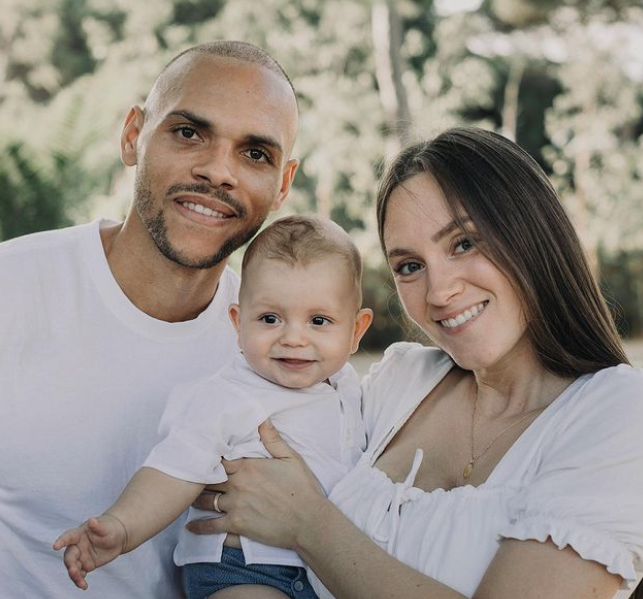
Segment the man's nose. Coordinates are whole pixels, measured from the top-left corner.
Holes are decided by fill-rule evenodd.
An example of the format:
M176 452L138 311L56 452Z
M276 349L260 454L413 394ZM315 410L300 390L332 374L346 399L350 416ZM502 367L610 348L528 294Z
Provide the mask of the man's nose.
M212 187L228 189L233 189L238 185L237 172L238 165L237 162L239 157L233 148L224 143L218 143L205 149L195 158L195 162L192 168L192 173L196 180L207 181Z

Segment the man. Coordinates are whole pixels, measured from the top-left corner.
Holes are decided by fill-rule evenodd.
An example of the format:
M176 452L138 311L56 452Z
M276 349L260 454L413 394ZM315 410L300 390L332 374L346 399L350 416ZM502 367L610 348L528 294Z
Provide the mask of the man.
M159 76L142 110L135 105L127 115L121 137L121 158L127 166L137 166L133 203L124 223L102 222L34 235L0 244L0 383L0 598L68 598L74 591L64 571L62 556L50 550L53 539L71 524L110 505L157 440L157 425L170 389L178 383L204 375L229 361L236 351L236 337L227 316L227 306L236 300L238 278L225 266L228 255L254 235L270 211L280 207L290 188L298 162L290 158L297 127L297 106L292 86L277 63L256 47L238 42L216 42L192 48L175 58ZM178 524L127 557L105 568L94 576L88 598L175 598L181 596L171 560ZM70 434L82 427L84 435Z

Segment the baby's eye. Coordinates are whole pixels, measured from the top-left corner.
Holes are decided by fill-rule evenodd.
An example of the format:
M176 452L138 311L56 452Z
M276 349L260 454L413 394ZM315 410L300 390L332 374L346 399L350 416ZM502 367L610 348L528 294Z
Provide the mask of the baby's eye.
M311 323L315 326L327 326L325 325L331 324L331 322L328 318L321 316L315 316L311 319Z
M279 323L279 319L276 315L272 314L267 314L260 317L261 321L267 324L277 324Z
M408 276L422 269L422 265L417 262L404 262L398 266L395 270L396 273L402 276Z

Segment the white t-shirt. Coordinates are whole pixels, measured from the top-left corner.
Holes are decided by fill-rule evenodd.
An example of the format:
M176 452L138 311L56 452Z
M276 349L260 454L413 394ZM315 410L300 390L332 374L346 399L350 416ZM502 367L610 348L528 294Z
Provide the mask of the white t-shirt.
M239 353L233 363L214 374L190 384L180 386L172 394L160 426L160 432L164 438L153 450L144 464L179 479L207 484L222 482L227 480L220 458L235 459L243 457L271 457L259 439L257 426L269 417L287 442L302 456L327 493L355 465L366 445L365 429L360 414L361 394L357 376L351 365L346 365L326 382L302 389L288 389L266 380L252 370ZM183 528L175 554L176 564L220 561L225 535L195 535ZM295 552L266 545L240 537L246 563L277 564L302 567L303 563ZM191 508L188 519L203 517L212 518L213 512L204 512Z
M628 597L643 569L643 371L622 365L580 377L540 414L503 457L484 484L427 492L414 486L414 480L423 457L419 449L405 482L395 483L372 465L424 398L441 381L454 364L442 351L413 344L395 344L387 351L382 362L373 367L363 385L363 408L369 446L358 464L333 490L329 498L374 542L402 562L471 598L504 538L545 540L549 537L561 549L569 545L582 557L605 565L608 571L619 575L626 581L616 597ZM311 573L310 578L321 599L332 597Z
M103 222L33 235L1 244L0 254L0 597L10 599L67 599L76 592L63 567L62 556L50 548L60 533L110 506L159 440L157 430L169 393L175 385L204 375L228 363L236 351L236 335L227 315L228 305L237 300L238 278L231 270L224 271L214 301L196 320L170 324L150 317L131 304L112 276L100 241L99 228L113 223ZM142 547L91 574L86 598L173 599L182 596L171 557L182 524L178 522Z

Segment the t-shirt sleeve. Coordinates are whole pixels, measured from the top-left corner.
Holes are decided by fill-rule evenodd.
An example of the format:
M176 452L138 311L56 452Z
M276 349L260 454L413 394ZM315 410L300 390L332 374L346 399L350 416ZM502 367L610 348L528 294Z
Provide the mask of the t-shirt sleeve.
M221 463L221 458L232 451L234 447L258 436L257 426L269 416L259 403L216 375L196 382L176 387L172 392L159 426L160 441L153 449L143 465L159 470L173 477L192 482L211 484L226 481L227 477Z
M544 444L533 481L517 494L509 506L509 520L500 532L501 537L523 540L534 539L543 542L550 538L559 549L570 545L582 558L603 564L610 573L620 575L632 589L643 569L643 371L621 365L598 372L586 382Z

